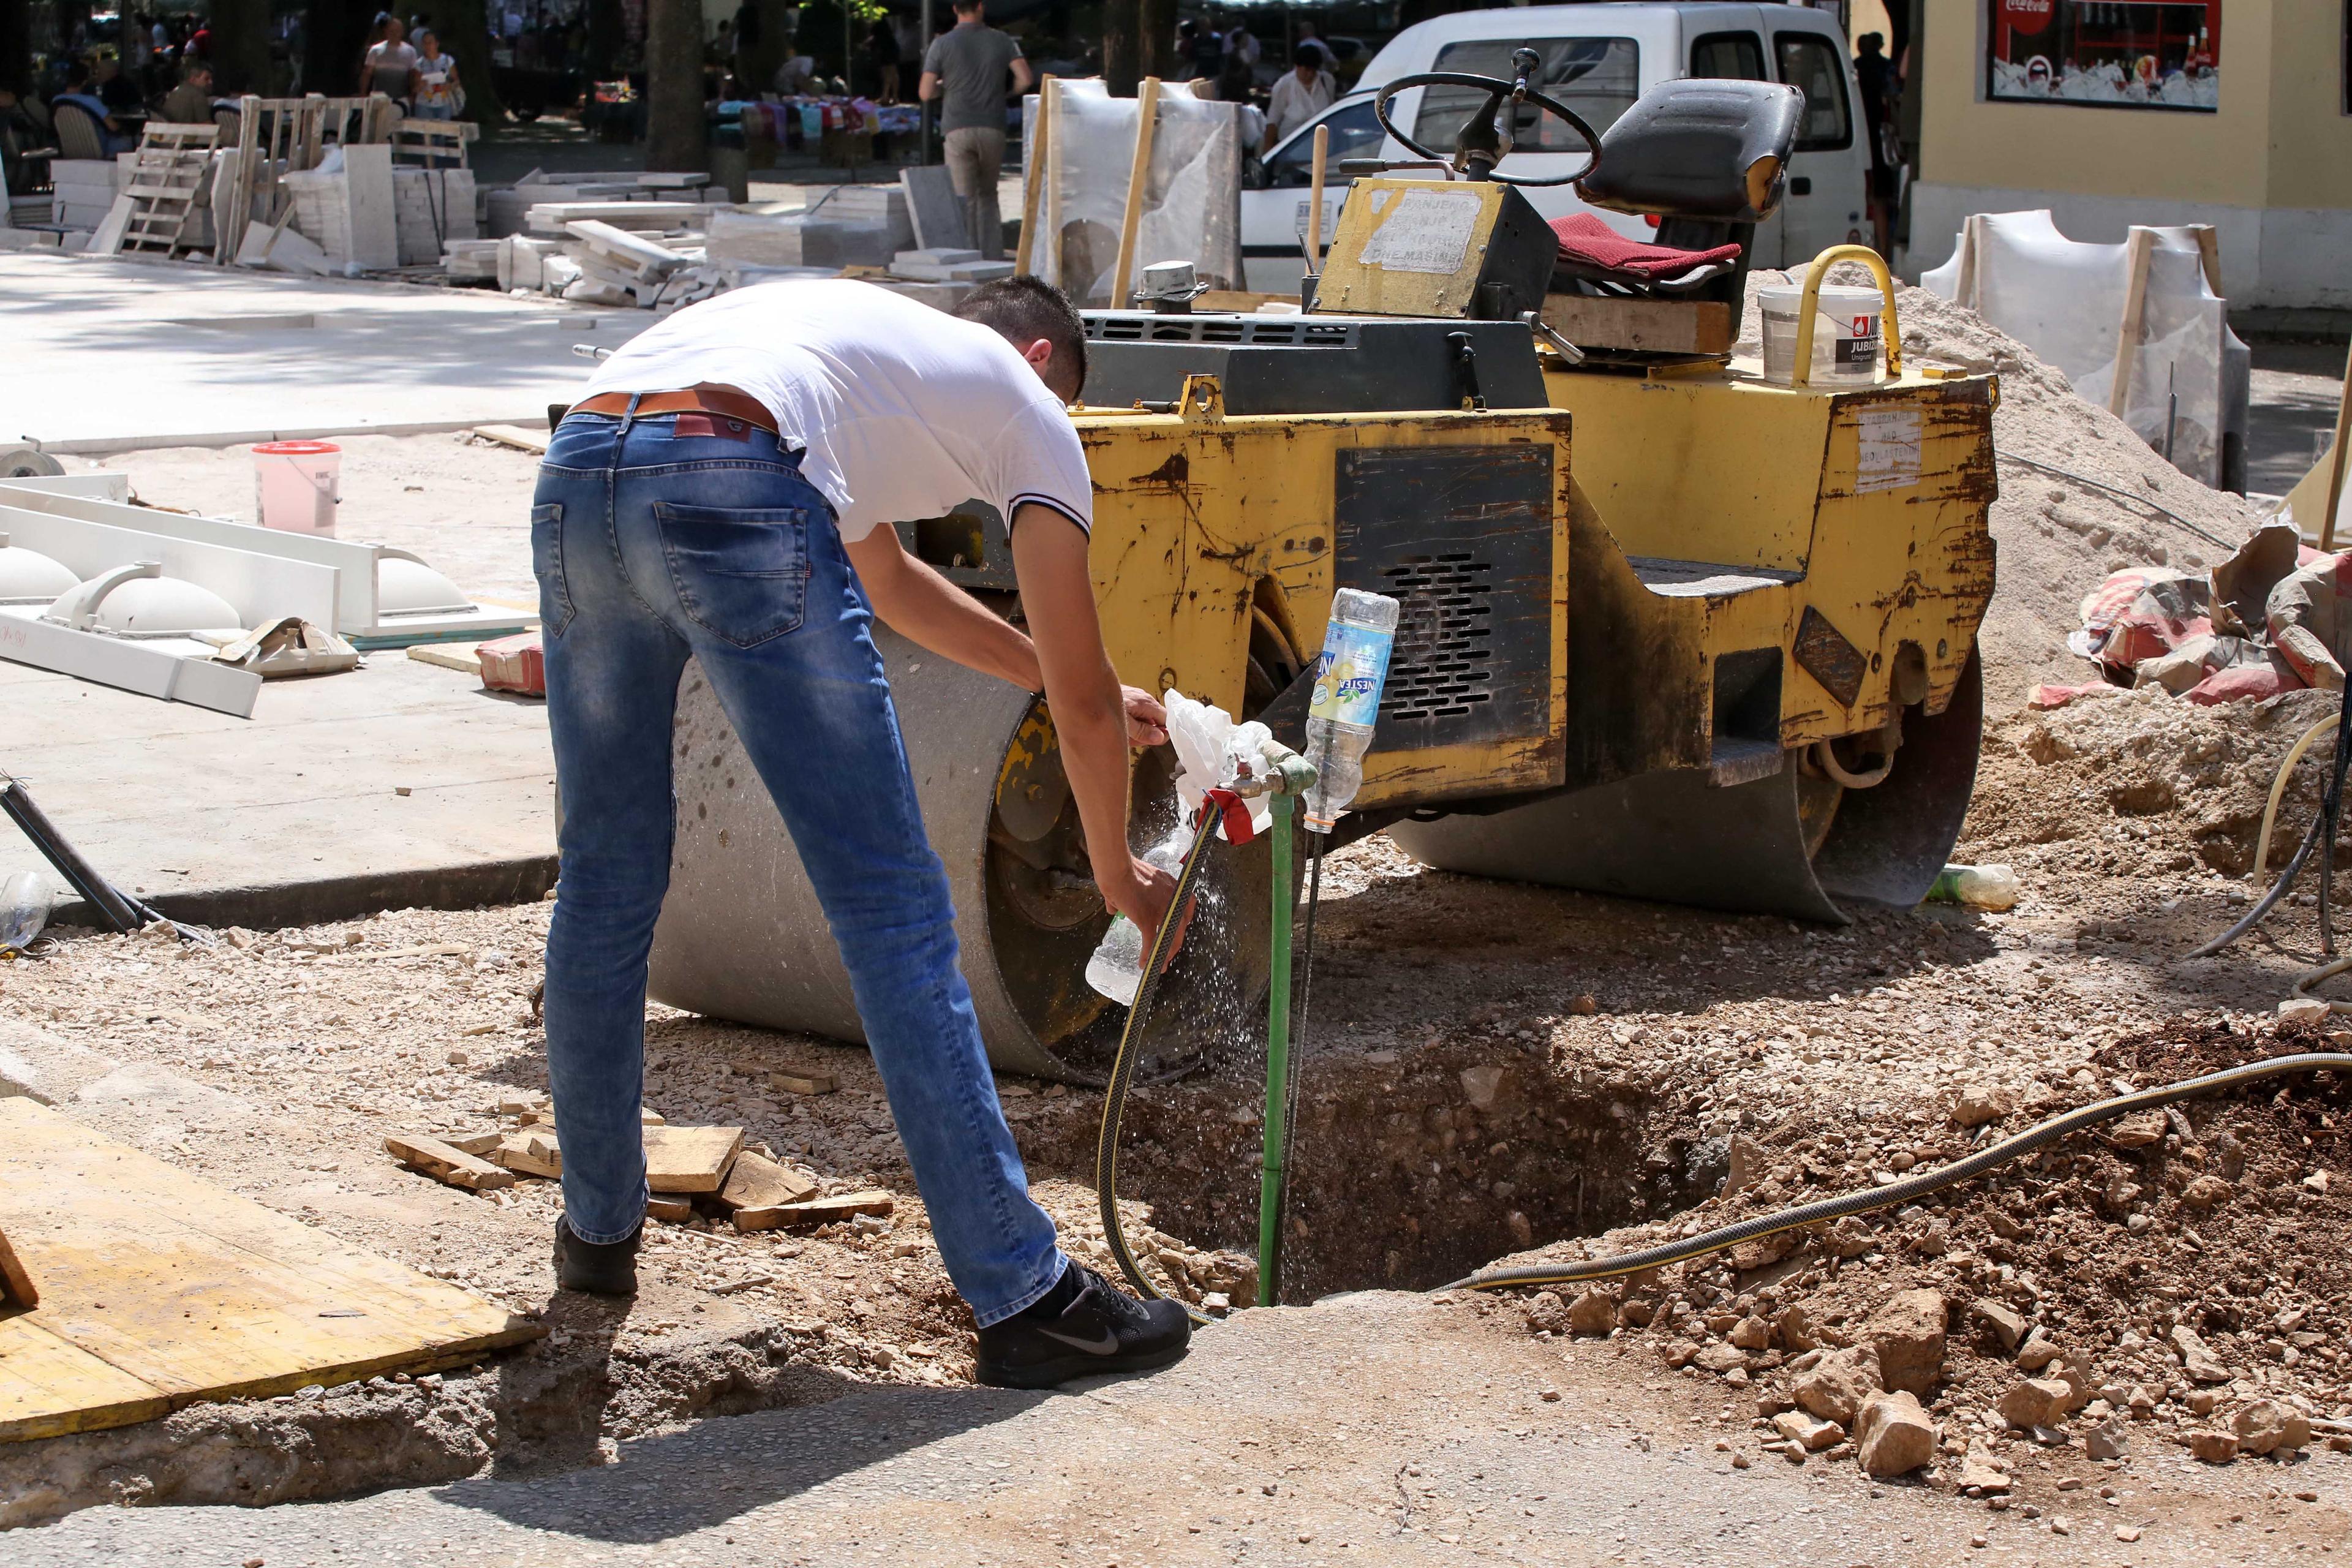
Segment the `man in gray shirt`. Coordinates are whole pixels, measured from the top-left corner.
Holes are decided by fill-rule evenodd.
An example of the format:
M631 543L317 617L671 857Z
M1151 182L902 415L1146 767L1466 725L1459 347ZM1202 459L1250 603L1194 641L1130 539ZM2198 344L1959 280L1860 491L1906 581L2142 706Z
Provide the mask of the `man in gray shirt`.
M944 134L945 161L957 194L965 205L972 247L991 260L1003 257L1002 225L997 191L1006 142L1005 105L1008 89L1014 92L1026 92L1035 78L1017 41L983 24L983 0L955 0L956 26L933 40L925 57L919 91L922 101L943 100L940 121Z

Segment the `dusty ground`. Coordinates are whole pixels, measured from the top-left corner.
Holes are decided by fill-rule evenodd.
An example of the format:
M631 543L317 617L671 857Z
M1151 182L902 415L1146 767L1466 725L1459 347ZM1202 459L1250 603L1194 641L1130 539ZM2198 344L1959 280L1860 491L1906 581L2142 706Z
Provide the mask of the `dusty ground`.
M1303 1104L1290 1300L1363 1286L1429 1287L1506 1253L1601 1231L1605 1248L1857 1185L1969 1146L1951 1112L1965 1089L2000 1090L2011 1109L1996 1131L2109 1089L2267 1052L2272 1005L2315 945L2308 910L2218 961L2183 955L2242 906L2244 888L2207 863L2249 857L2243 781L2265 776L2257 742L2199 783L2194 758L2218 733L2292 736L2297 697L2264 723L2121 698L1997 728L1966 853L2022 861L2027 897L2005 916L1943 908L1872 916L1844 931L1659 908L1422 871L1378 838L1337 858L1327 889ZM0 1457L0 1486L27 1522L108 1492L155 1502L306 1496L362 1483L389 1461L352 1435L388 1427L411 1436L386 1479L429 1481L586 1461L698 1415L829 1399L856 1384L959 1386L968 1373L968 1330L929 1245L869 1064L858 1051L656 1012L647 1101L671 1120L734 1122L832 1188L887 1185L902 1198L889 1227L792 1236L656 1226L634 1310L548 1300L543 1247L556 1211L551 1184L474 1197L399 1170L380 1151L384 1131L487 1126L499 1100L543 1088L541 1041L527 1007L547 906L407 913L194 950L166 940L76 935L0 973L1 1037L33 1086L108 1131L310 1221L556 1323L544 1349L444 1384L184 1413L162 1429ZM2141 1154L2075 1140L2051 1164L1850 1232L1815 1239L1740 1275L1717 1266L1622 1292L1655 1317L1615 1331L1652 1440L1755 1467L1781 1438L1757 1414L1789 1397L1794 1306L1825 1348L1856 1337L1896 1289L1944 1290L1952 1331L1930 1406L1944 1439L1924 1537L1951 1548L1985 1529L1988 1509L2110 1512L2099 1485L2154 1522L2207 1518L2249 1469L2283 1500L2306 1487L2271 1459L2190 1470L2172 1439L2271 1397L2320 1419L2306 1465L2334 1476L2326 1422L2351 1416L2343 1356L2344 1089L2326 1082L2187 1109L2190 1135ZM1158 1279L1248 1297L1218 1248L1247 1245L1253 1220L1255 1087L1245 1048L1223 1071L1146 1091L1131 1112L1124 1169L1166 1237ZM2026 1373L1984 1343L1970 1302L1990 1294L2074 1354L2126 1434L2123 1461L2095 1467L2078 1445L2108 1411L2078 1412L2050 1447L2009 1431L1991 1406ZM1091 1257L1094 1096L1012 1081L1006 1101L1049 1205ZM2173 779L2171 808L2132 812L2085 781L2129 767ZM2200 1332L2232 1375L2198 1384L2164 1359L2175 1323ZM1570 1343L1564 1302L1522 1296L1488 1323ZM1738 1137L1766 1150L1762 1184L1715 1199ZM789 1067L836 1072L836 1095L776 1094L757 1073ZM1753 1317L1771 1325L1767 1342L1663 1375ZM290 1432L333 1462L306 1468L217 1458L268 1450ZM2003 1466L2011 1494L1960 1496L1969 1458ZM2230 1193L2192 1213L2187 1180L2241 1166ZM1869 1485L1843 1457L1806 1460L1841 1489ZM2278 1529L2324 1545L2317 1515L2287 1509ZM1619 1364L1572 1351L1568 1386L1591 1397L1585 1369ZM370 958L436 941L462 953Z

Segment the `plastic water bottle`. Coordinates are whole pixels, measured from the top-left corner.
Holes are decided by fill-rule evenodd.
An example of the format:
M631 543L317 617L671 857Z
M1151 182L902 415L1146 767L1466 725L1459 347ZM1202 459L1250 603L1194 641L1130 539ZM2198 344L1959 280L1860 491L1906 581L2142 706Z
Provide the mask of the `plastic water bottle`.
M1390 596L1343 588L1335 595L1316 679L1307 731L1307 758L1318 770L1318 781L1307 795L1303 819L1307 829L1327 835L1362 784L1361 761L1371 742L1400 612L1399 601Z
M1930 901L1958 903L1967 907L1996 911L2008 910L2017 904L2021 891L2020 880L2011 867L1998 863L1973 866L1955 863L1948 865L1936 879L1926 898Z
M37 872L25 871L0 881L0 953L23 950L39 935L47 924L53 907L54 891L48 880Z
M1086 980L1097 992L1122 1005L1131 1007L1139 988L1148 935L1123 914L1115 915L1110 926L1087 966ZM1181 872L1190 838L1181 823L1169 837L1144 853L1140 858L1173 876Z

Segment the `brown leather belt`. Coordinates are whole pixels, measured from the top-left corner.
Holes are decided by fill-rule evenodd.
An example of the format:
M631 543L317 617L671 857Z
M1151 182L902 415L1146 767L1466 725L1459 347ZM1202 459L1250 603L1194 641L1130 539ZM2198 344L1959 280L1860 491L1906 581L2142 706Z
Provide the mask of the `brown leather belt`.
M705 387L636 395L616 392L595 395L572 405L569 412L614 416L627 415L633 395L636 399L635 416L640 418L684 413L703 413L738 421L769 433L777 435L775 419L761 405L743 393Z

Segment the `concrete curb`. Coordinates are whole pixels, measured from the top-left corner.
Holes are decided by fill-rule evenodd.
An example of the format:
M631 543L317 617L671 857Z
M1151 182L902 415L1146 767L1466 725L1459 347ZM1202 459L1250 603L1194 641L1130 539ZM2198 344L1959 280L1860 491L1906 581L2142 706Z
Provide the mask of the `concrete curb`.
M258 930L305 926L348 920L391 910L415 908L457 910L538 901L556 884L557 857L548 856L303 881L192 890L141 897L168 918L205 926L240 926ZM77 899L59 903L50 924L103 928L104 921L91 906Z
M538 405L525 414L450 420L289 427L233 432L199 432L36 442L38 449L48 454L96 457L135 451L184 447L221 448L266 441L323 439L364 436L405 436L455 433L484 425L509 424L529 426L545 419L548 404Z

